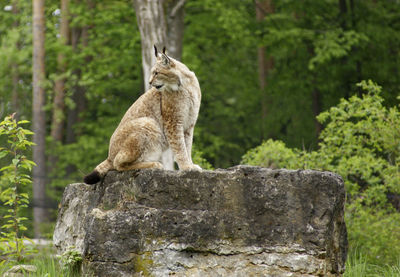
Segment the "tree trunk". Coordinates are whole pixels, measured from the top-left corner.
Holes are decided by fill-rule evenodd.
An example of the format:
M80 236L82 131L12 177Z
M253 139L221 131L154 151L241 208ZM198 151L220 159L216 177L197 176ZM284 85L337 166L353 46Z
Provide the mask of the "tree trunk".
M266 58L266 49L264 46L260 46L257 51L258 69L259 86L262 94L261 99L261 138L264 139L266 135L265 128L265 124L268 112L268 96L266 91L267 83L266 79L269 73L273 68L273 61L272 57L267 59ZM272 0L267 0L263 1L255 1L256 7L256 18L259 22L263 21L266 15L274 12L274 8L273 5Z
M133 0L138 24L141 35L142 59L143 74L144 80L144 86L146 91L150 88L149 81L151 68L156 62L153 49L153 45L155 45L160 49L166 45L168 54L169 55L181 61L184 25L184 8L185 0L172 0L167 3L166 11L164 11L164 1L154 0ZM166 151L162 157L163 164L166 169L171 170L174 168L173 157L172 151Z
M46 221L49 216L45 207L46 201L46 194L45 189L46 183L45 144L46 126L44 106L45 104L45 92L44 88L45 74L45 47L44 49L45 35L44 6L44 0L33 0L33 85L33 101L32 108L33 112L32 116L33 132L34 132L33 141L35 144L33 147L33 160L36 164L33 170L33 201L34 229L35 237L41 237L40 224Z
M348 23L347 21L348 17L348 13L347 0L338 0L339 16L338 20L342 29L345 31L348 30ZM344 96L347 100L350 96L351 86L352 86L354 82L355 81L351 79L351 74L347 73L344 78L345 82L344 92ZM345 56L340 59L341 63L343 65L343 69L344 71L348 64L348 57Z
M13 112L16 112L15 120L16 119L17 121L20 116L19 111L20 113L20 108L19 101L20 103L19 96L19 75L18 66L14 61L11 66L12 76L12 108Z
M169 55L178 60L181 61L182 57L183 36L184 32L184 8L185 0L174 0L168 2L166 15L167 27L167 45L168 55Z
M78 116L77 115L77 109L75 100L77 92L76 91L77 86L76 84L73 88L73 92L72 99L74 101L75 105L72 109L70 108L68 109L67 116L66 136L66 140L65 141L67 145L76 141L76 138L75 133L73 128L75 124L77 121ZM71 45L75 53L76 50L77 51L78 44L80 37L81 30L77 27L75 27L71 29ZM76 75L78 80L80 79L80 71L78 70L74 70L72 74Z
M316 117L321 113L322 109L321 98L321 94L317 86L317 75L315 71L313 73L311 85L311 98L312 102L311 107L314 119L315 134L315 138L318 143L320 133L322 130L322 124L318 121ZM310 56L311 57L315 56L314 46L310 43L307 48Z
M355 14L355 5L354 0L350 0L350 9L351 17L352 29L355 30L356 30L356 23L357 25ZM362 78L362 64L360 59L358 58L356 61L355 69L357 78L356 83L357 83L361 82ZM360 88L362 87L357 87L358 93L359 96L361 97L364 92L365 91ZM358 48L359 47L353 47L353 51L355 52L359 51Z
M53 110L51 128L51 136L54 143L58 142L62 142L64 130L64 117L65 104L64 100L65 94L65 77L58 77L55 83L54 89L55 93L53 101ZM61 0L61 11L60 34L60 43L64 45L69 45L69 0ZM58 66L57 70L59 75L65 74L66 70L66 65L65 56L62 50L58 55L57 60ZM57 156L51 155L49 158L49 165L52 169L56 166L57 160Z
M64 113L65 105L64 101L65 91L65 77L58 78L55 82L55 92L53 106L53 113L51 129L51 136L54 141L60 141L62 140L64 125ZM61 0L61 12L60 33L60 37L59 39L62 45L68 45L69 41L69 11L68 13L69 0ZM58 74L60 75L66 72L65 56L62 50L58 55L57 59L58 67Z
M16 62L12 62L11 66L12 80L12 100L11 104L12 108L12 111L16 113L15 119L18 121L19 116L20 118L19 91L19 74L18 65ZM19 24L18 15L19 11L18 6L18 2L19 1L15 0L12 3L12 9L13 15L15 19L13 23L13 28L18 28ZM20 44L18 41L15 46L18 51L20 48Z
M346 0L339 0L338 5L339 3L339 18L340 24L343 30L345 30L347 27L347 19L346 21L347 14L347 5Z
M155 45L161 49L166 45L166 36L167 32L163 6L163 1L157 0L134 0L134 6L141 37L142 59L142 64L145 90L147 91L150 87L149 83L151 67L155 64L156 60L154 54L153 45Z
M312 108L314 117L314 121L316 140L318 141L320 133L322 130L322 124L318 121L316 117L321 113L321 97L320 93L318 89L314 87L312 94Z

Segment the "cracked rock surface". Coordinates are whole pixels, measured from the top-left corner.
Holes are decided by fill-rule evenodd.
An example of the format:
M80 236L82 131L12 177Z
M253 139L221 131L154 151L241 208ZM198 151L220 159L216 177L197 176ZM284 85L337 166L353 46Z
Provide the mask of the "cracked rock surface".
M122 172L110 171L103 182L93 186L82 184L71 184L66 188L60 208L53 240L60 254L73 245L83 256L83 272L96 276L308 276L339 276L343 275L347 249L347 238L344 216L345 191L342 179L334 173L306 170L276 170L246 166L238 166L227 170L205 171L181 171L141 170Z

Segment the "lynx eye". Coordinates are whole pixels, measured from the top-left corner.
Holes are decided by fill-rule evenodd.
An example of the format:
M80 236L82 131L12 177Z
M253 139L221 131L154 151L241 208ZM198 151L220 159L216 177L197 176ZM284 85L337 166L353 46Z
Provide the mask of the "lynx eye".
M156 71L155 70L154 75L158 75L158 72Z

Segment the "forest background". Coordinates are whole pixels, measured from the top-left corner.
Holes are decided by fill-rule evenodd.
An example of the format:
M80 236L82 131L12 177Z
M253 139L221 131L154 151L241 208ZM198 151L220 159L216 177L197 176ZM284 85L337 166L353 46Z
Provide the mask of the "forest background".
M398 112L400 84L400 0L303 0L299 1L281 0L174 0L154 1L102 0L1 0L0 5L0 119L15 112L18 120L29 120L35 133L36 153L42 153L41 160L35 152L27 154L38 164L33 173L33 187L43 188L41 196L35 195L31 187L24 188L33 200L23 212L28 219L28 230L23 233L28 237L51 236L59 202L66 184L81 181L82 177L107 156L108 140L128 107L146 90L144 66L153 53L152 44L165 45L170 55L182 60L198 77L203 95L201 109L194 137L195 159L206 168L225 168L241 163L273 167L324 169L336 172L344 177L348 196L345 218L349 229L350 252L358 253L374 264L400 264L400 175L400 117ZM44 37L36 36L33 4L44 3L43 11ZM140 10L150 1L154 7L152 21L146 21ZM41 67L34 61L41 53L45 64ZM5 158L0 161L0 167L11 162ZM0 189L4 191L7 184L2 182ZM1 146L8 138L0 137ZM38 142L38 134L45 140ZM6 209L2 204L0 213Z

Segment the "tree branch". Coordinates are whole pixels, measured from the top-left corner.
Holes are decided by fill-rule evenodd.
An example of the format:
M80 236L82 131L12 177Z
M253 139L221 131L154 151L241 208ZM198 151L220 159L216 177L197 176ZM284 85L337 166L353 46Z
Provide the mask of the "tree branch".
M256 9L259 9L263 14L267 14L267 12L260 4L257 0L253 0L253 2L256 7Z
M171 11L169 15L171 17L175 17L176 14L181 7L182 9L182 7L185 3L186 0L181 0L177 2L175 6L171 9Z

